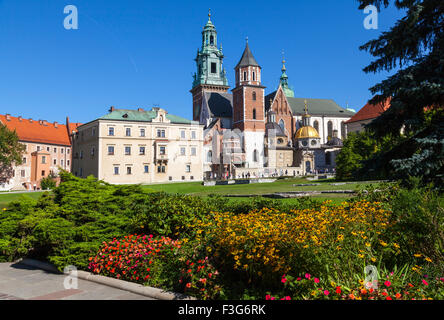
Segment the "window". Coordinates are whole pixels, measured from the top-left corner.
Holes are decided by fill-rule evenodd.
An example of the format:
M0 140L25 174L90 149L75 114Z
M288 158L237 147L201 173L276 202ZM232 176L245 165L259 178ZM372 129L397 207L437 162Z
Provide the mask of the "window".
M252 75L252 80L255 81L256 81L255 72L253 72ZM255 100L255 99L254 98L254 100Z
M319 134L319 123L316 119L316 122L315 120L313 126L317 131Z
M62 147L61 151L62 155L64 153L64 149Z
M26 164L26 163L27 160L25 156L22 160L22 163L25 164Z
M82 177L83 175L83 168L79 168L79 176Z
M70 164L70 160L67 160L67 166L71 165Z
M25 177L26 172L24 171L26 170L21 170L21 177Z
M132 168L131 167L127 167L127 174L130 175L132 174Z
M125 155L131 155L131 147L130 146L126 146L125 149Z
M94 126L92 129L92 136L95 136L96 129Z
M253 102L254 100L255 102L257 98L256 93L257 92L253 92L252 95Z
M157 137L160 138L164 138L165 136L165 130L158 129L157 132Z
M180 155L184 156L185 154L186 156L186 148L185 147L181 147L180 150Z
M40 146L37 146L37 151L40 151Z
M50 147L47 147L47 151L49 152L50 151Z
M144 165L144 173L149 173L149 165Z
M44 176L45 176L45 170L42 170L41 175Z
M331 156L330 152L326 152L326 160L325 158L326 162L326 165L331 165Z
M217 64L215 63L211 63L211 72L212 74L216 74L217 72Z
M164 146L160 146L159 151L160 155L165 155L166 153L166 147Z
M131 128L126 128L126 135L127 137L131 136Z
M114 168L114 175L119 175L119 168L120 167L116 166Z
M333 135L333 125L332 121L328 121L327 127L328 131L327 130L328 134L328 136L330 139Z
M109 127L108 131L108 135L110 136L114 136L114 127Z
M186 165L186 170L184 171L188 173L191 172L191 165Z
M114 155L114 146L108 146L108 155Z
M165 166L159 165L157 169L158 169L158 173L165 173Z
M42 164L46 164L46 156L42 156Z
M318 143L317 142L316 140L312 140L311 143L312 146L314 146Z
M63 167L64 162L65 161L61 160L61 166Z
M70 149L68 147L66 150L67 155L68 154L70 154Z
M57 165L57 159L54 159L53 164L56 165Z
M212 151L210 151L212 150L208 151L207 156L207 162L212 162Z
M145 137L145 129L141 128L140 131L140 137Z
M95 153L95 149L93 146L91 149L91 156L94 157Z
M196 131L192 131L191 133L192 135L192 139L196 139Z
M139 147L139 155L145 155L145 147L141 146L143 147Z
M57 153L57 148L54 148L53 152L54 150L54 153Z
M212 34L210 37L210 45L214 45L214 37Z
M244 75L243 80L246 81L247 79L247 72L243 72L245 73L242 75Z
M285 133L285 124L283 120L282 119L279 121L279 125L284 133Z
M258 151L256 150L254 150L253 155L253 160L254 162L258 162Z
M184 139L186 138L186 135L185 130L182 130L181 133L181 138Z
M196 156L196 148L195 147L191 147L191 154L192 156Z
M256 120L256 109L253 109L253 120Z

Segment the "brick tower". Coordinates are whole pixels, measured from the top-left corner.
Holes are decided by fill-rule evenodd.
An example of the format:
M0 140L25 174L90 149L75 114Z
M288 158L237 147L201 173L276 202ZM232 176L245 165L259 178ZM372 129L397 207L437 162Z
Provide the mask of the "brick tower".
M228 91L229 87L226 75L226 71L223 67L223 61L224 57L221 44L219 49L217 46L217 31L211 20L211 14L209 11L207 24L203 27L202 36L202 47L197 52L197 56L195 59L197 67L197 71L193 76L193 87L190 92L192 93L193 99L193 121L199 121L202 104L203 96L205 92L219 92L224 93Z
M246 46L241 59L235 68L235 73L236 87L232 90L233 94L233 129L239 129L244 135L244 149L246 161L245 167L256 168L263 168L264 160L265 113L264 92L265 87L261 85L261 68L255 59L249 47L247 38Z

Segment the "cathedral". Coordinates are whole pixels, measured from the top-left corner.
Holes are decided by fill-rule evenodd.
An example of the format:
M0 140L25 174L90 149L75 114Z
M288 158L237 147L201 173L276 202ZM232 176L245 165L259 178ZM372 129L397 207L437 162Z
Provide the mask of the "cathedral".
M197 70L194 74L191 92L193 99L193 120L204 126L204 179L255 178L278 176L298 176L316 173L334 172L336 156L342 147L342 141L347 135L345 123L355 114L351 110L345 109L336 104L333 100L296 97L294 91L289 85L285 61L283 60L278 89L273 92L266 94L262 81L262 68L254 56L248 42L238 63L235 67L235 84L231 91L223 63L224 56L222 46L218 46L218 36L210 14L202 32L202 42L195 59Z

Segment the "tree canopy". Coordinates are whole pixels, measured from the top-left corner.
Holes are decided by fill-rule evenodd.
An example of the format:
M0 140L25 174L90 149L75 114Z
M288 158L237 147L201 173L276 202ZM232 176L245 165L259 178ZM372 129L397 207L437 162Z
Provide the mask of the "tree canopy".
M12 164L22 164L22 156L25 150L25 146L19 142L19 138L15 131L11 131L4 125L0 122L0 183L4 183L9 181L13 175L13 171Z

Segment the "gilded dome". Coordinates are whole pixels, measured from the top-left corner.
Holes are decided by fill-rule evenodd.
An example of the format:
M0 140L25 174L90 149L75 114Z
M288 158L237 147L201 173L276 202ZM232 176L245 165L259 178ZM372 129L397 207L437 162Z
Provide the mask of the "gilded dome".
M320 137L317 131L314 127L308 126L304 126L298 130L295 136L296 139L313 138L320 138Z

